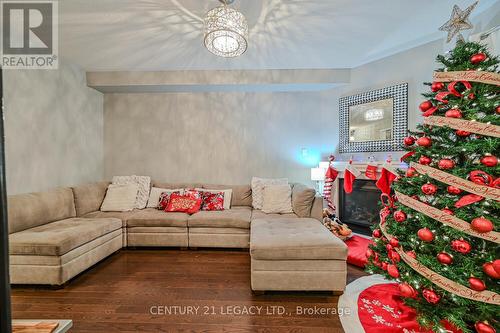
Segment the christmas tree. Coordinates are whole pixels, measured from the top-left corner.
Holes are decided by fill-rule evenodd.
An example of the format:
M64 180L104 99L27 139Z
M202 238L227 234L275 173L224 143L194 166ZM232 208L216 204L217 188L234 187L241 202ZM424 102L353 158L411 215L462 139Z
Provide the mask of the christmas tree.
M499 317L500 309L500 238L498 233L500 224L500 170L497 157L500 152L500 78L498 70L499 59L482 44L469 42L458 42L457 46L446 54L436 57L440 66L434 74L434 82L427 84L430 92L423 94L426 100L419 106L425 121L403 141L408 152L402 158L410 165L406 171L398 170L399 176L392 186L392 196L383 195L380 225L373 229L375 243L367 252L368 262L367 271L380 273L398 282L401 295L406 303L417 311L420 325L435 332L445 332L451 326L466 332L496 332L500 327Z

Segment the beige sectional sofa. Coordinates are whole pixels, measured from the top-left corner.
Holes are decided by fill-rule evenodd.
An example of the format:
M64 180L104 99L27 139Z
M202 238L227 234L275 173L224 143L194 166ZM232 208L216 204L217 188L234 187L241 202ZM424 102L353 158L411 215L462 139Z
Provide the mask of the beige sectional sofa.
M267 214L252 208L252 194L250 185L176 184L153 182L153 186L168 189L185 188L232 189L231 209L220 211L201 211L192 215L181 213L168 213L152 208L122 212L103 212L99 210L105 196L109 182L100 182L67 188L60 188L46 192L8 196L11 279L12 284L37 284L60 285L123 247L184 247L251 248L252 264L252 289L257 290L343 290L345 286L346 264L346 248L344 243L330 233L321 225L323 202L313 190L299 184L292 184L292 206L294 213L286 214ZM303 253L299 255L292 254L283 258L279 255L290 246L296 249L290 253ZM281 277L287 282L279 287ZM278 276L278 280L268 283L274 276ZM266 248L274 245L272 251ZM275 227L280 230L277 235Z

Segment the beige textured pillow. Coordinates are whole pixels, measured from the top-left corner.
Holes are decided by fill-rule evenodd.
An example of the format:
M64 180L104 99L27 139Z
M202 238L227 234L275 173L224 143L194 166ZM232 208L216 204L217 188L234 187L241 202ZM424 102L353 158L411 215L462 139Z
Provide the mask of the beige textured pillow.
M262 211L265 213L279 213L283 214L288 213L292 213L291 198L292 191L290 185L268 185L264 186L263 193L263 202Z
M152 187L151 189L149 198L147 204L146 208L158 208L160 196L161 196L161 193L165 192L170 193L174 192L178 192L182 195L184 191L184 189L167 189L155 187Z
M117 211L119 212L130 211L134 209L136 204L136 199L139 188L139 184L116 185L112 184L109 185L103 202L101 206L101 211Z
M315 198L316 192L315 190L306 186L302 184L294 184L292 191L292 206L294 213L301 217L311 217L311 212L312 206Z
M133 208L144 209L146 206L149 198L150 192L150 188L151 178L148 176L141 176L133 175L131 176L114 176L112 180L112 184L116 185L137 184L138 186L138 191L136 199L135 207Z
M219 193L221 192L223 193L224 201L223 206L224 210L230 209L231 205L232 191L232 189L222 189L218 190L214 189L196 188L194 189L201 192L215 193Z
M288 185L288 179L286 178L271 179L265 178L253 177L251 181L252 197L252 204L253 208L258 209L262 209L263 205L263 192L264 186L269 185Z

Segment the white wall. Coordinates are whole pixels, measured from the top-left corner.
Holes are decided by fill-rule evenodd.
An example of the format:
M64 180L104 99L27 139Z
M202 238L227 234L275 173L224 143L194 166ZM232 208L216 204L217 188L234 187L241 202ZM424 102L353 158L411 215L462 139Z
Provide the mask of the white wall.
M6 165L7 187L8 194L42 191L59 186L66 186L103 179L103 95L86 86L85 74L79 67L61 62L59 70L4 70L4 93L5 103Z

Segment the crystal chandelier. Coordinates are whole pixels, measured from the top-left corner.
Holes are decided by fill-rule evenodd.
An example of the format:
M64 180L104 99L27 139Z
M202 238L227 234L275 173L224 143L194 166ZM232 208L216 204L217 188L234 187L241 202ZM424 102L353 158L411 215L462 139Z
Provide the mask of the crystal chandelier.
M204 21L205 25L204 43L207 49L212 53L218 56L225 57L238 57L246 51L248 44L248 26L247 21L244 15L236 10L227 6L235 0L218 0L224 4L211 10L207 13Z

